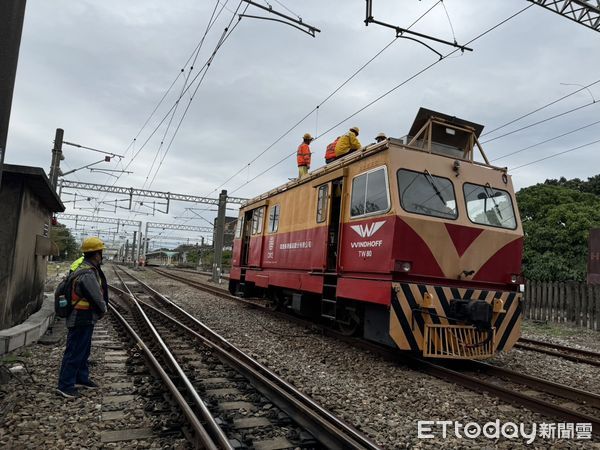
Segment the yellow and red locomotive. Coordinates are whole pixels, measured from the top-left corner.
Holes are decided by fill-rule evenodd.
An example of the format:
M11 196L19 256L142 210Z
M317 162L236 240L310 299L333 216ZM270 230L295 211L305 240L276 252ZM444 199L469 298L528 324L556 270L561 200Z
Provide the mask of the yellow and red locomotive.
M478 141L483 126L421 108L407 137L403 139L389 139L362 148L308 174L253 199L242 206L235 236L229 290L239 296L265 296L273 307L285 307L305 316L320 317L336 323L341 330L427 357L440 358L487 358L512 347L520 335L522 295L519 291L523 234L511 180L505 168L491 166Z

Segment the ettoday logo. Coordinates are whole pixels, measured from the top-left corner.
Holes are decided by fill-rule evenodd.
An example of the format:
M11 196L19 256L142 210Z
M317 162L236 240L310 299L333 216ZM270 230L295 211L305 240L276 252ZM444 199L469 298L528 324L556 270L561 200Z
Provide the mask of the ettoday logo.
M442 421L417 421L418 438L423 439L446 438L450 435L460 439L462 438L475 439L481 436L496 440L500 438L510 439L523 439L527 444L531 444L536 438L547 439L573 439L590 440L592 433L592 423L534 423L527 425L522 423L506 422L502 423L498 418L494 421L481 425L475 422L462 423L457 421L448 420ZM441 433L436 429L441 427Z

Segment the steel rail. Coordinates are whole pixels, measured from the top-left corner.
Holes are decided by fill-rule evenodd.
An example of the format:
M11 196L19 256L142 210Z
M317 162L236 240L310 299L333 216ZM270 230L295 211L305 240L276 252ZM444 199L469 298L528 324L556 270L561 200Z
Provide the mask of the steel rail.
M582 402L595 408L600 408L600 395L564 385L554 382L500 367L479 361L472 361L471 365L481 372L494 375L498 377L504 377L518 383L533 387L533 388L542 390L546 393L562 397L566 399L574 399Z
M418 365L421 370L438 378L457 383L470 389L483 393L490 393L501 399L519 406L523 406L532 411L540 413L546 416L554 417L579 423L592 423L593 434L600 436L600 418L587 415L571 409L566 408L536 397L527 395L522 393L476 377L462 373L428 361L418 359L411 357L406 357L409 359L414 359L414 363ZM544 382L541 378L537 380Z
M193 316L145 283L128 273L130 277L136 279L141 286L162 302L178 312L208 335L210 339L200 334L181 322L158 309L140 300L140 303L166 318L213 349L230 364L245 375L256 386L259 391L267 392L266 396L312 434L327 448L334 449L368 449L377 450L381 448L358 431L335 416L271 371L257 362L231 343L213 331Z
M442 380L454 382L475 391L483 393L489 392L501 399L545 415L580 422L588 422L593 424L594 434L600 435L600 418L592 417L547 401L523 394L498 385L448 368L438 364L408 355L400 355L392 349L364 341L351 338L355 345L375 352L387 358L406 362L420 370ZM576 399L580 398L594 406L598 401L598 395L574 389L541 379L523 374L518 374L525 385L556 395ZM204 284L168 274L172 278L198 288L212 293L218 289L204 285ZM347 341L348 337L324 327L324 332L328 335ZM222 297L244 302L245 299L240 299L222 291L213 293ZM505 377L508 370L489 365L488 371L502 372ZM314 324L298 318L291 318L297 323ZM474 360L467 362L478 364ZM162 274L165 272L157 271Z
M227 298L244 301L245 299L240 298L232 295L226 290L222 288L215 286L210 285L206 283L195 280L191 280L187 278L174 274L168 272L160 269L152 268L152 270L159 274L177 281L179 281L202 290L209 292L222 297Z
M219 426L185 373L170 351L162 338L142 308L138 299L124 282L116 270L115 273L125 287L131 300L143 319L145 325L149 330L170 365L177 374L180 380L184 384L186 390L192 398L195 406L200 412L201 417L205 422L209 431L219 448L227 450L234 450L223 430Z
M137 345L142 351L153 368L160 377L170 393L185 415L197 438L205 449L210 450L218 450L218 448L185 399L181 394L169 376L165 371L157 359L141 338L122 315L117 310L113 305L109 304L109 309L127 331L131 337L135 340Z
M574 348L558 344L549 343L525 338L520 338L514 347L522 349L555 356L575 362L588 364L600 367L600 353L591 351ZM540 347L548 347L546 348L538 348ZM570 354L563 352L569 352Z

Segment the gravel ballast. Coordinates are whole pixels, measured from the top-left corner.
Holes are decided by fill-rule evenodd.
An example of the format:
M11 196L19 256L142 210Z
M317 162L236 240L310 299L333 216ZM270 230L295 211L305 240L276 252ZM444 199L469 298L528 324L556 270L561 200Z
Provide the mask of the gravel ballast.
M478 394L407 368L399 363L391 362L369 352L321 335L317 331L269 315L241 303L216 297L146 270L135 273L184 308L214 330L309 395L325 407L362 431L385 448L515 448L525 444L521 439L456 438L452 429L447 439L441 439L442 426L434 427L435 439L420 439L417 435L417 420L451 420L463 423L474 422L481 425L499 419L501 424L506 422L523 423L528 431L533 424L560 423L560 420L543 417L526 409L509 405L493 397ZM575 378L582 388L597 391L597 369L566 361L557 364L554 357L522 351L515 351L495 359L493 363L572 385ZM584 440L553 440L537 438L534 445L540 448L599 448L594 443Z

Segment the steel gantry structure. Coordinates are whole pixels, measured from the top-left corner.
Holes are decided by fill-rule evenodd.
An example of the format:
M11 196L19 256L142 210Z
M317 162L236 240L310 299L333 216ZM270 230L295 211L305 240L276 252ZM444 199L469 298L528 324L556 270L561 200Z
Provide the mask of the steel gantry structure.
M133 197L155 198L162 199L167 201L167 209L165 213L168 213L170 201L178 201L198 203L218 206L220 199L216 198L210 198L186 194L181 194L169 192L148 190L130 187L114 186L67 180L60 180L59 185L59 197L63 189L89 190L99 192L104 192L125 195L129 196L129 209L131 209ZM243 204L247 199L236 197L231 197L227 196L225 201L232 204Z
M592 5L592 1L576 0L528 0L531 2L536 4L596 31L600 31L600 3L596 2L596 6Z
M56 219L68 221L75 221L75 228L79 222L91 222L101 224L108 224L117 225L116 233L119 233L119 227L132 226L138 228L134 232L131 250L132 248L131 256L133 261L139 258L141 251L142 233L141 235L142 227L142 222L133 220L105 217L68 214L59 214ZM125 248L127 248L126 253L128 252L128 240Z

